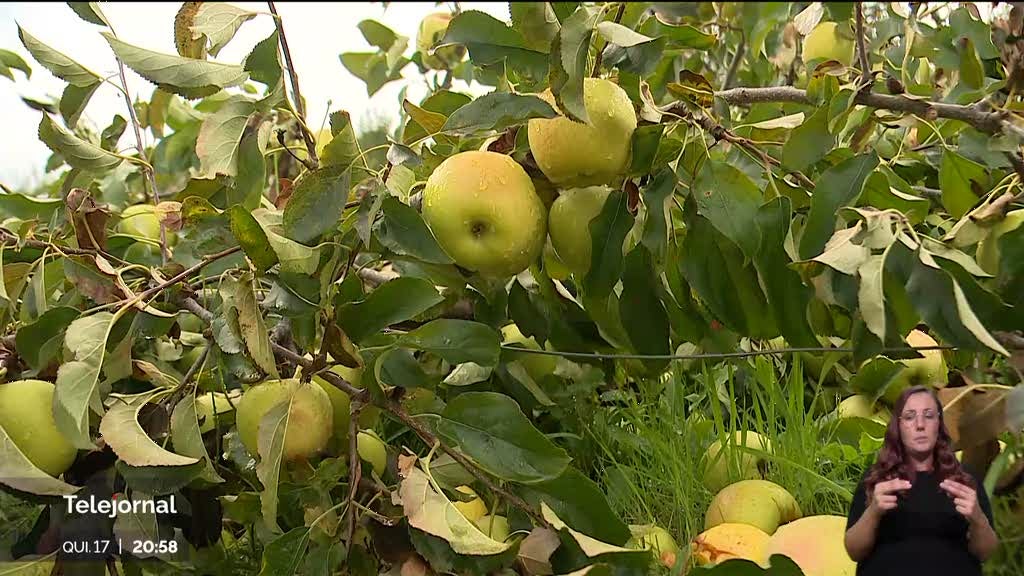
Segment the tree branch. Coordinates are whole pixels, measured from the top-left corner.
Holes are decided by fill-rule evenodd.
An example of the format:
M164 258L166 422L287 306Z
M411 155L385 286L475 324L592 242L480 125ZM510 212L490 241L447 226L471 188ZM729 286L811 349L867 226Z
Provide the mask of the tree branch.
M856 28L857 46L861 70L862 90L870 92L870 88L873 82L870 66L870 61L867 53L866 44L866 32L864 26L863 8L862 3L858 2L855 5Z
M146 290L136 297L139 302L183 280L213 262L242 250L240 245L232 248L210 255L204 257L203 260L168 280L152 288Z
M358 419L363 406L362 402L356 400L351 403L350 408L349 437L349 487L347 511L347 529L345 542L350 546L356 527L356 512L354 504L362 475L361 460L358 454L358 441L357 437L359 429Z
M930 120L937 118L944 118L962 121L982 132L993 134L1009 132L1024 139L1024 130L1007 120L1005 113L989 111L983 103L967 106L911 99L901 95L891 95L863 92L856 94L855 103L874 108L914 114ZM810 105L814 104L804 90L786 86L777 87L741 87L717 92L716 96L731 105L747 105L756 103L787 102L806 104Z
M274 1L268 1L268 7L274 18L279 37L279 41L285 60L285 64L289 74L298 121L309 156L310 161L315 168L318 164L315 139L305 123L305 113L297 76L283 27L283 22L278 13Z

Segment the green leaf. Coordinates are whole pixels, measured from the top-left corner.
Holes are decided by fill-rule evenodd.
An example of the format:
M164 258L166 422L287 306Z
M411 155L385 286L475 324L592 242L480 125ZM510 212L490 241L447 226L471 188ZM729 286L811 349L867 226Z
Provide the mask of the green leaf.
M49 475L36 467L18 447L2 426L0 426L0 482L19 491L44 496L65 496L75 494L81 488L66 483Z
M62 53L51 48L34 37L18 25L20 39L25 47L36 61L60 79L80 87L86 87L102 81L102 76L84 67Z
M898 374L904 369L905 365L883 356L878 356L861 365L850 381L850 387L853 392L868 396L875 400L883 396L888 386Z
M582 533L602 541L622 546L630 539L631 535L628 527L612 509L601 489L596 483L573 467L568 467L561 475L554 479L534 484L514 486L516 493L532 506L539 508L542 502Z
M448 444L457 447L487 472L504 480L525 484L533 484L556 478L562 474L571 461L571 457L542 434L531 424L514 400L504 395L492 392L468 392L459 395L448 404L437 426L438 435Z
M627 554L646 555L650 553L646 550L636 549L628 549L596 539L573 528L566 524L546 503L541 503L541 510L543 517L555 530L567 533L587 557L592 558L608 554Z
M255 286L251 276L247 276L237 281L225 280L221 285L220 293L225 303L225 307L237 309L238 315L238 324L242 338L250 355L255 363L266 373L274 378L279 378L272 348L267 329L256 299Z
M31 69L18 54L8 50L0 49L0 75L7 77L13 82L15 78L10 68L21 70L25 75L28 80L31 76Z
M782 150L782 165L792 171L803 171L821 159L836 146L836 136L830 133L828 123L829 110L827 106L823 106L791 133Z
M77 448L90 450L95 447L89 434L89 417L91 409L103 414L99 388L101 368L104 362L107 338L115 320L114 315L108 312L99 312L77 319L69 325L65 335L65 345L74 355L74 360L61 365L57 375L54 405L54 416L58 428Z
M149 437L138 421L139 413L153 397L156 392L147 392L134 396L111 395L112 405L100 422L99 430L104 441L125 464L140 467L165 466L186 466L199 462L197 458L187 457L167 451Z
M420 215L416 210L392 196L385 198L381 206L382 216L377 237L384 246L396 254L410 256L426 262L438 264L452 264L452 260L441 248Z
M621 275L623 267L623 243L635 220L627 207L628 197L619 189L609 194L600 213L589 224L589 230L592 243L591 264L583 283L588 296L595 298L603 298L610 294Z
M858 267L858 274L860 281L858 294L859 310L869 330L877 336L880 340L884 341L886 337L886 316L884 294L884 267L886 253L870 256Z
M267 543L262 555L259 576L291 576L297 573L309 545L311 527L301 526L292 529Z
M461 44L466 47L474 64L478 66L489 66L505 62L508 69L514 70L534 80L541 80L548 73L549 57L546 50L531 49L523 35L503 22L484 12L475 10L467 10L458 14L451 20L445 35L438 47L450 44Z
M423 279L408 277L400 277L380 285L361 301L348 303L340 307L337 311L338 322L352 340L358 343L391 325L411 319L444 301L433 284Z
M268 37L257 44L245 59L243 65L243 70L249 74L251 79L271 87L276 86L281 79L281 66L278 55L278 47L279 43L278 34L276 29Z
M276 254L281 265L281 272L301 274L309 276L315 274L320 262L320 249L306 246L278 234L268 222L271 218L266 212L256 211L253 215L267 236L268 241Z
M742 253L736 245L716 230L708 220L696 215L688 224L687 235L682 244L680 268L685 278L700 300L724 325L740 334L756 338L771 338L777 335L774 313L761 290L756 271L753 266L745 265Z
M90 23L103 26L109 26L105 16L102 11L98 2L67 2L68 6L82 19Z
M809 259L821 253L834 232L836 219L840 208L854 204L861 193L866 180L879 163L877 154L871 153L852 157L826 170L816 182L811 201L811 207L798 250L802 259Z
M669 201L675 189L677 182L675 173L668 167L657 172L641 193L641 197L646 209L646 213L641 242L649 250L656 261L663 261L666 245L668 241L668 218L667 213Z
M600 10L580 5L562 25L552 49L550 78L551 90L560 111L567 117L578 122L590 122L584 102L584 79L589 75L588 62L588 53L595 26L601 15Z
M966 7L961 7L951 13L949 17L949 25L958 38L968 37L977 50L977 55L984 60L999 58L1000 54L992 39L993 28L981 20L975 19Z
M240 141L251 116L256 112L255 104L241 96L237 96L225 103L215 112L203 120L195 146L195 152L200 161L200 169L195 177L202 179L211 179L221 175L233 177L238 176L238 160Z
M559 21L548 2L509 2L509 11L513 29L522 35L527 48L542 52L550 50L551 42L558 33L560 26Z
M970 211L978 201L989 179L987 171L984 166L968 159L953 151L946 149L943 153L939 170L939 186L942 193L942 202L949 215L956 219L960 219Z
M412 388L433 388L437 385L425 372L410 350L399 348L388 350L374 362L375 378L380 384L393 387Z
M53 151L61 156L72 167L97 173L101 173L112 169L122 162L121 158L95 145L85 141L65 129L56 123L49 114L43 114L38 133L39 138Z
M271 246L264 230L247 209L240 205L234 205L228 212L230 223L231 232L257 271L265 272L278 262L278 258Z
M500 338L497 332L482 323L464 320L442 318L434 320L402 336L399 340L400 345L429 352L437 355L452 364L471 362L487 367L496 366L500 352Z
M935 331L945 342L961 348L976 349L980 343L1002 354L1008 355L1004 348L995 341L978 319L966 298L961 287L944 271L936 270L915 259L906 287L908 295L929 328Z
M885 167L880 167L879 171L873 172L866 182L859 206L870 206L881 210L894 209L901 212L915 225L919 224L925 220L930 208L930 203L926 198L922 198L911 193L910 187L900 178ZM892 179L899 179L898 183Z
M73 84L68 84L62 94L59 106L59 110L67 125L72 127L76 126L77 122L95 91L101 84L97 82L85 87L79 87Z
M339 167L346 168L361 156L361 152L357 138L349 113L345 111L336 111L330 115L330 123L332 139L325 147L321 159L321 167ZM362 166L366 166L365 159Z
M122 42L107 32L101 32L116 55L130 68L147 80L157 85L165 91L177 94L187 99L194 99L212 95L225 88L240 85L248 79L248 73L240 66L159 53Z
M629 170L630 176L638 176L649 174L655 166L655 162L664 131L664 124L653 124L655 125L640 126L633 132L631 146L632 155Z
M789 198L777 197L759 207L756 217L756 226L760 233L760 249L753 261L761 279L769 303L774 310L782 334L790 345L800 347L815 347L819 345L808 319L808 308L813 297L813 290L802 282L798 273L789 267L791 261L784 248L792 217Z
M55 358L62 346L64 333L73 321L82 313L77 309L65 306L58 306L48 310L34 322L23 326L15 333L16 348L19 355L31 367L36 370L41 370Z
M758 209L762 202L762 192L746 174L731 164L710 159L705 161L693 185L692 193L698 204L698 213L705 217L723 234L740 247L748 258L752 258L759 250L760 236L756 221Z
M257 16L257 13L244 10L224 2L205 2L200 4L190 28L193 40L205 36L210 40L209 54L216 57L220 51L235 35L240 27L247 21Z
M597 24L597 32L609 42L605 48L603 65L609 68L614 66L623 72L636 74L642 77L649 77L658 67L668 40L663 37L650 37L639 33L626 26L613 22L604 21Z
M351 170L346 170L340 174L334 169L321 169L314 171L306 171L295 181L293 192L283 212L283 223L285 234L292 239L302 243L308 243L315 240L328 231L337 226L344 210L348 197L351 180Z
M62 199L37 198L19 194L0 193L0 212L5 218L10 217L26 220L37 220L47 222L51 220L55 214L62 210L64 203Z
M260 148L258 131L245 131L239 146L237 159L238 173L235 179L234 187L227 189L227 200L229 206L240 206L250 211L259 207L267 181L266 161L263 152Z
M458 510L444 494L437 491L432 484L429 476L418 467L412 466L405 473L398 492L409 526L446 540L457 554L479 556L498 554L508 549L511 544L495 541L484 533Z
M393 81L402 79L401 70L410 60L403 58L393 67L388 66L386 56L381 53L361 53L347 52L339 56L344 67L352 74L366 83L367 95L371 97L385 85Z
M523 124L533 118L556 118L558 114L547 101L533 95L525 95L502 92L492 92L472 101L454 112L445 122L441 129L442 132L463 136L486 131L502 131L509 127Z
M650 30L645 29L646 33L652 35L656 34L666 37L669 41L669 46L675 48L687 48L701 50L709 50L715 46L718 38L715 34L706 33L691 25L671 25L659 19L649 19L648 22L656 22L657 26L652 25Z
M265 526L275 533L280 531L277 522L277 513L279 502L278 492L286 432L289 424L292 397L275 405L262 417L258 426L258 434L257 449L259 460L256 466L256 474L263 487L260 495L262 518Z
M212 483L221 483L225 480L217 473L203 442L196 406L196 395L187 393L175 406L172 412L170 425L172 442L175 450L183 456L190 457L203 462L202 480ZM221 404L227 401L217 399L216 412L221 414L222 410Z
M440 90L425 98L418 106L403 100L403 108L410 117L402 133L402 142L408 144L422 139L428 135L441 130L448 118L461 108L471 103L472 99L468 95L447 90ZM448 137L438 136L439 141Z
M625 258L622 280L622 291L619 301L619 313L624 328L635 351L640 354L665 355L670 353L669 326L665 307L661 301L657 290L658 278L655 274L655 268L651 254L643 245L638 245ZM651 363L655 370L660 370L669 362L665 360Z

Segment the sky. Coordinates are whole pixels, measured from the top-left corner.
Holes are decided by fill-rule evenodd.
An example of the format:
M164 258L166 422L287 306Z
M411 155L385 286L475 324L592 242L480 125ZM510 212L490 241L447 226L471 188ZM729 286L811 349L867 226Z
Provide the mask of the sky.
M406 56L413 54L419 20L433 11L450 11L450 3L418 2L391 2L386 9L381 3L330 3L278 2L276 7L282 19L299 80L300 89L307 103L307 119L311 125L320 126L327 112L342 109L349 111L358 129L373 124L375 116L389 119L394 127L398 122L399 96L402 87L408 85L408 98L417 102L429 91L413 63L404 70L405 81L392 82L369 99L363 82L348 72L341 63L338 54L351 51L373 51L356 26L362 19L375 19L410 39ZM110 47L99 33L101 28L81 20L65 3L0 2L0 48L17 52L33 69L28 81L20 71L14 71L16 83L0 76L0 125L4 130L0 142L0 182L16 189L43 181L45 163L51 152L36 136L42 113L26 106L21 97L43 98L60 96L66 84L33 60L18 38L18 24L42 42L102 75L116 74L117 68ZM173 20L181 2L103 2L102 9L121 40L151 50L174 54ZM214 60L240 64L253 46L273 32L273 21L268 13L246 22L231 41ZM128 119L125 98L109 85L98 88L83 116L101 131L117 113ZM462 10L481 10L507 22L509 5L504 2L462 2ZM128 70L128 93L148 101L155 86ZM237 7L267 13L266 3L233 2ZM453 87L479 94L490 89L477 85L471 88L458 80ZM122 148L131 145L135 137L128 129L121 141Z

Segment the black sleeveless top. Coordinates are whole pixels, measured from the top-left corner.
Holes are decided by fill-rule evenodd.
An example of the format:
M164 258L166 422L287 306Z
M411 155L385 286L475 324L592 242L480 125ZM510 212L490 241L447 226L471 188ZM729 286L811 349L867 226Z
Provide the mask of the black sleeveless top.
M857 565L856 576L879 576L897 574L919 574L931 576L982 576L981 562L968 548L968 521L956 511L953 498L940 488L937 475L932 472L918 472L912 487L901 495L896 509L887 511L880 520L874 547L867 557ZM863 477L855 492L848 516L847 529L853 526L867 509L867 497ZM978 504L994 528L994 523L990 502L979 477L968 471L976 481Z

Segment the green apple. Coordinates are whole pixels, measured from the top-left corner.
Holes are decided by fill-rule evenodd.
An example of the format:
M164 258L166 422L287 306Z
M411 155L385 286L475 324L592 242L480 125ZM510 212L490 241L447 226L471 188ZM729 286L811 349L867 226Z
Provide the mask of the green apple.
M237 405L236 422L243 445L255 457L258 453L259 428L262 418L275 406L291 399L284 443L284 460L291 461L307 459L323 450L326 446L333 430L333 416L330 398L320 386L300 383L297 379L270 380L248 388Z
M196 333L202 333L205 329L205 325L199 317L191 313L185 312L180 312L178 315L177 322L181 331Z
M40 380L26 379L0 385L0 426L18 449L39 469L54 477L59 476L69 468L75 459L78 450L58 431L53 414L53 402L55 387L52 383Z
M508 277L519 273L540 257L546 234L546 210L525 170L509 156L488 151L465 151L450 157L440 164L428 178L423 194L423 217L441 247L458 265L490 277Z
M769 439L753 431L736 431L733 436L733 442L723 445L722 441L717 439L706 449L704 464L704 484L710 491L717 492L734 480L757 479L761 477L758 468L760 460L757 456L737 449L740 446L772 453L772 445ZM736 467L734 461L738 463L738 477L734 477L733 471Z
M228 395L220 392L211 392L196 395L195 404L197 418L200 424L200 432L204 434L212 430L216 427L215 414L218 416L232 411L234 409L231 404L239 402L238 394L232 394L229 402Z
M670 568L675 565L676 559L679 552L679 546L671 534L665 529L657 525L630 525L631 539L626 543L625 548L637 550L651 550L657 555L660 562L665 566Z
M623 175L631 160L631 138L637 126L637 118L633 104L626 92L611 80L587 77L584 81L584 105L588 116L587 123L577 122L566 117L531 119L528 123L528 138L531 152L538 165L551 182L561 188L579 187L610 184ZM557 109L553 95L548 90L538 95Z
M808 63L835 60L846 66L850 66L854 56L854 41L840 33L839 26L836 22L822 21L804 38L802 56L803 62Z
M528 353L512 353L509 358L514 361L519 361L532 379L536 382L541 382L545 375L553 374L557 364L557 360L554 356ZM520 330L517 325L513 323L501 328L504 344L517 344L529 349L541 350L540 346L533 337L526 337Z
M553 204L548 217L548 230L555 253L570 271L578 276L584 276L590 268L592 241L589 228L589 224L601 211L611 191L607 187L596 187L576 188L563 191Z
M386 446L377 434L371 429L359 431L357 438L357 451L361 459L369 463L378 476L383 475L387 468L387 457Z
M1005 217L993 226L983 240L979 242L976 255L979 266L986 272L993 275L998 274L1000 261L999 240L1005 234L1015 230L1024 224L1024 209L1008 212Z
M897 360L905 366L894 378L886 388L883 397L890 405L895 403L906 388L917 385L926 385L936 388L944 388L948 382L948 371L941 349L918 351L924 358L903 359ZM912 347L937 346L937 342L927 334L918 330L912 330L906 338L907 344Z
M470 521L475 521L483 517L487 514L488 510L486 505L483 501L471 487L464 485L456 487L456 491L473 497L473 499L467 502L463 501L452 501L453 505Z
M476 527L493 540L500 542L504 542L509 536L511 532L509 522L505 516L497 515L484 515L474 521Z
M151 204L140 204L127 207L121 214L121 219L117 226L118 232L131 236L148 239L156 243L160 243L160 220L155 206ZM169 230L166 234L168 246L173 246L176 240L176 235Z
M347 442L350 420L351 400L347 393L331 384L321 376L313 376L312 381L316 383L327 393L331 400L333 415L333 435L343 442ZM335 365L329 371L340 376L355 387L361 387L363 368L352 368L341 365ZM358 422L361 428L373 428L379 419L380 409L372 404L363 405ZM296 369L294 378L300 379L302 372L301 366ZM333 362L332 358L328 355L328 361ZM312 360L312 355L307 355L308 359Z
M560 281L568 279L571 275L571 271L565 265L563 261L559 258L552 245L549 237L546 241L543 250L542 255L544 266L544 270L551 279Z
M438 49L431 54L431 49L442 41L447 31L448 26L452 18L452 14L438 12L429 14L422 20L418 29L416 44L417 49L421 54L423 64L426 68L438 70L452 68L462 60L466 53L466 48L461 45L448 46Z

